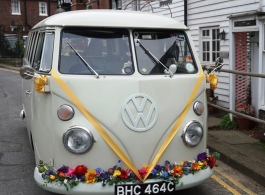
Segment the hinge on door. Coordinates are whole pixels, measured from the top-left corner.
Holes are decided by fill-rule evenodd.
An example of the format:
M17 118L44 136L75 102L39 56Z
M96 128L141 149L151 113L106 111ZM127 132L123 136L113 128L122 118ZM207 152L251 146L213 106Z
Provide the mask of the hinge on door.
M44 85L44 91L46 92L50 92L50 86L48 85Z
M50 159L50 166L52 166L53 168L54 164L54 160L52 159Z

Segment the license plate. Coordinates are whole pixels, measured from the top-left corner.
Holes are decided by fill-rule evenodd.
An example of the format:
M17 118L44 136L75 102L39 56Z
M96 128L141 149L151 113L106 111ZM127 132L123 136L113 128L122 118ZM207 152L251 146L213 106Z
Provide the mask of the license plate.
M175 191L175 184L172 182L166 182L162 181L162 182L153 183L141 184L129 184L115 185L115 195L161 195L161 194L165 195Z

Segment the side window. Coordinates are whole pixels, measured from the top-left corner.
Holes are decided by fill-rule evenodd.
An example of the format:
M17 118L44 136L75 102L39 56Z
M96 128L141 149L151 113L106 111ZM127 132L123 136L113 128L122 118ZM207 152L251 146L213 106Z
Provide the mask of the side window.
M34 57L33 64L33 68L37 70L39 69L40 65L42 52L43 48L44 38L45 36L43 35L45 35L43 31L42 33L40 33L38 37L37 44Z
M35 48L37 37L38 32L33 32L31 38L32 36L30 43L31 41L30 45L29 50L29 63L32 64L34 54Z
M50 33L46 33L45 36L44 44L43 49L39 71L48 72L51 70L52 66L53 53L54 39L54 33L52 32Z
M25 58L28 59L29 55L28 57L29 53L29 50L30 46L29 46L32 34L30 33L29 32L27 43L25 50Z

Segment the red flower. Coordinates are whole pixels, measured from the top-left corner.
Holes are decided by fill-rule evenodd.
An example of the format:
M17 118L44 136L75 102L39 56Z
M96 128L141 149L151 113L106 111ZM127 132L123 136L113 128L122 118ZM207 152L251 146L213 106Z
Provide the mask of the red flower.
M119 177L122 179L127 179L128 178L128 174L126 170L122 170L120 171L121 173Z
M86 167L83 165L78 165L75 169L74 174L78 176L80 176L85 175L87 171L87 167Z
M213 166L214 167L216 160L216 158L214 157L208 157L208 164L212 170Z
M144 178L147 173L147 171L148 171L146 167L141 168L143 169L138 170L138 171L142 178Z

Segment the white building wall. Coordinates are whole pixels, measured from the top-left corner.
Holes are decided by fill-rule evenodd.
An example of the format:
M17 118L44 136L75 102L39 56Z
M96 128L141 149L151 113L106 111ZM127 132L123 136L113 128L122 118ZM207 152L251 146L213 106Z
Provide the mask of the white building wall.
M204 27L220 27L220 32L224 30L226 33L226 40L220 40L220 52L229 52L229 20L228 16L233 15L242 14L253 11L259 11L263 6L265 10L265 0L199 0L187 0L187 9L188 14L187 21L187 25L191 31L191 33L198 55L201 60L202 56L200 52L201 48L200 35L200 29ZM158 14L162 14L173 18L183 23L184 23L184 0L172 0L172 3L167 6L160 7L159 2L164 0L156 0L147 5L140 11L147 11L152 12ZM216 73L219 78L219 83L215 93L219 98L218 105L229 108L230 95L229 88L229 73ZM224 59L224 69L231 69L232 65L229 62L229 57ZM148 1L138 0L139 5L140 9ZM125 7L126 3L133 1L131 0L122 0L122 7Z

